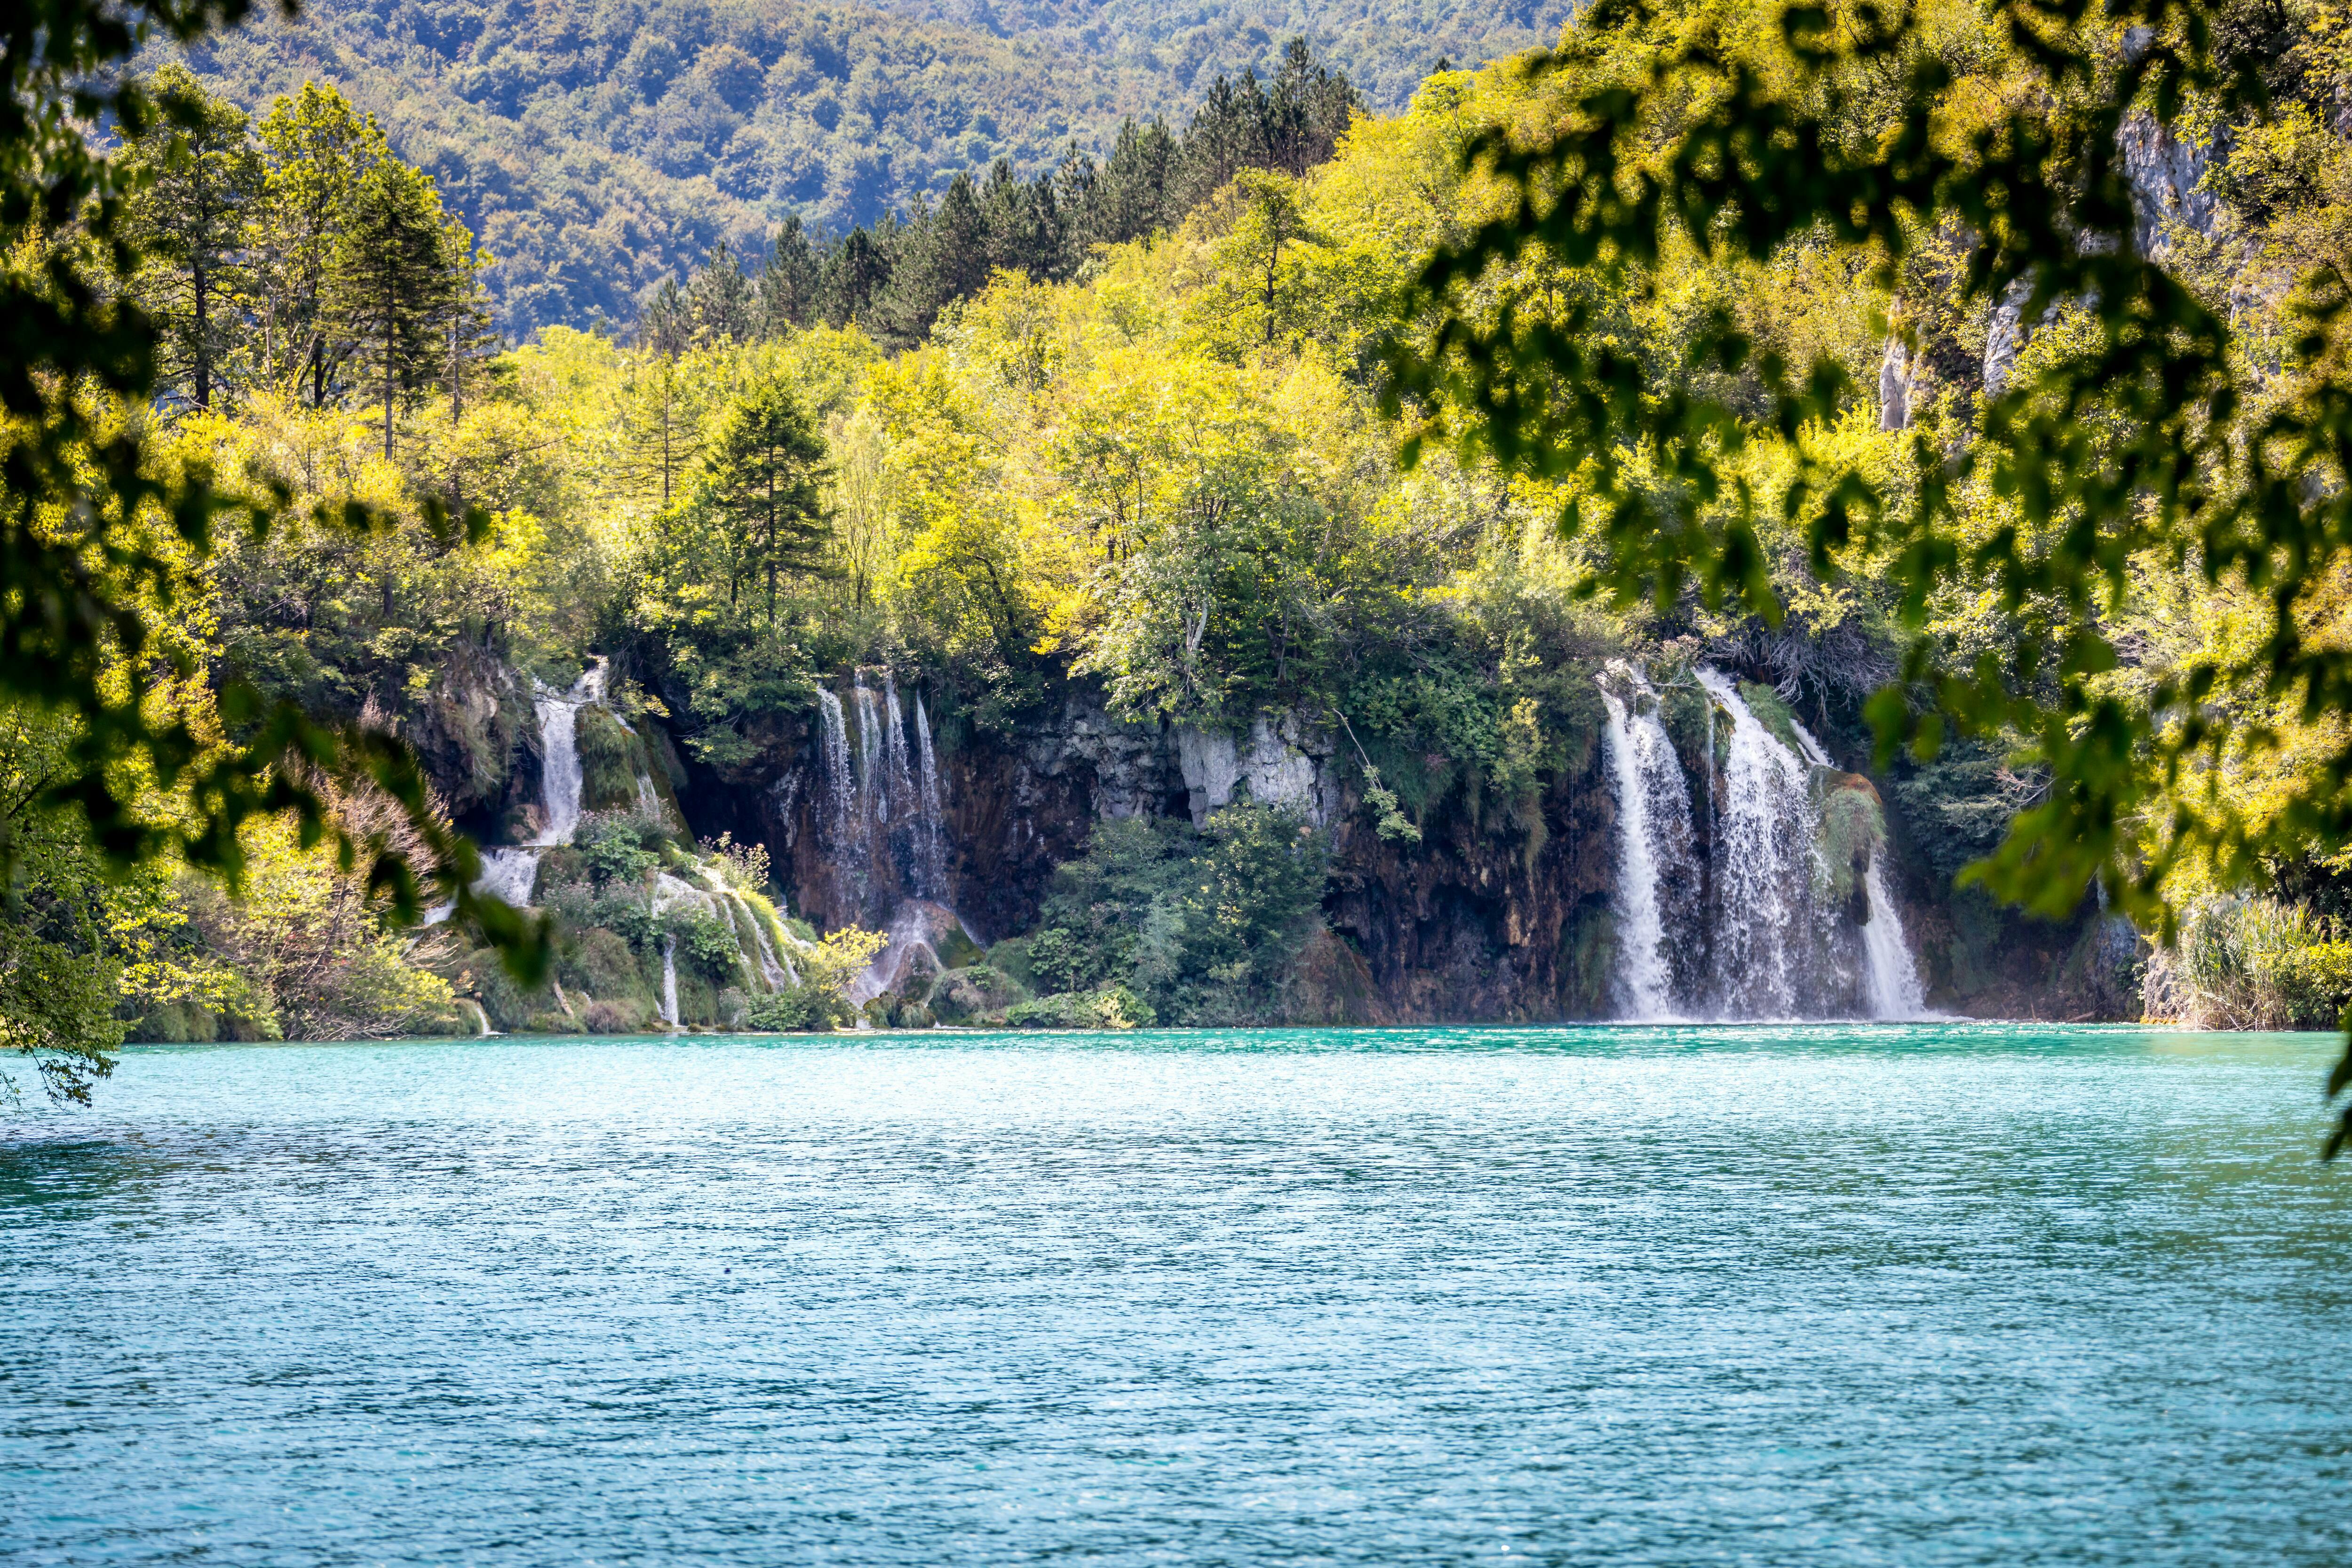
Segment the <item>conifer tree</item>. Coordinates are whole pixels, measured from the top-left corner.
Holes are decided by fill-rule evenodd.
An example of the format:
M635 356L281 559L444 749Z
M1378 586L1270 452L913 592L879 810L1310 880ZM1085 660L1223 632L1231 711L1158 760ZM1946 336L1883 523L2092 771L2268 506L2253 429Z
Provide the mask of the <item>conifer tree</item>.
M889 251L862 226L852 230L826 262L821 289L824 319L835 327L871 320L876 301L891 281Z
M772 339L806 326L819 315L823 264L797 214L788 218L777 234L759 279L757 309L761 334Z
M278 99L257 130L268 164L255 234L263 298L263 356L273 375L289 382L307 383L312 407L324 407L353 345L339 329L330 294L338 249L362 174L391 154L372 116L362 118L335 89L307 82L297 95Z
M245 113L209 92L176 60L158 69L151 88L162 117L125 139L125 164L142 183L126 214L125 236L145 259L132 284L142 305L159 329L159 382L181 390L197 407L209 407L228 363L241 349L251 291L248 246L264 172Z
M332 319L365 367L366 384L382 401L384 456L394 456L394 411L400 396L436 382L447 347L444 330L456 313L459 269L450 253L448 219L431 177L388 156L376 160L360 177L332 256L329 280Z
M991 275L990 226L971 176L959 172L950 183L936 213L926 214L919 206L908 228L905 253L894 268L879 322L887 336L907 342L921 340L947 305L978 292Z
M687 302L695 340L707 343L748 341L753 337L755 304L754 287L745 276L730 246L722 238L715 244L687 291Z
M637 337L649 360L644 372L632 379L624 421L624 457L620 476L631 487L646 492L657 491L664 512L673 504L677 480L700 454L678 361L691 345L691 311L687 296L673 278L666 278L644 309Z
M775 624L779 582L783 574L814 570L829 531L819 494L825 449L810 415L782 382L771 379L752 387L730 409L714 450L708 501L725 530L730 607L746 581L764 582L766 620L771 628Z

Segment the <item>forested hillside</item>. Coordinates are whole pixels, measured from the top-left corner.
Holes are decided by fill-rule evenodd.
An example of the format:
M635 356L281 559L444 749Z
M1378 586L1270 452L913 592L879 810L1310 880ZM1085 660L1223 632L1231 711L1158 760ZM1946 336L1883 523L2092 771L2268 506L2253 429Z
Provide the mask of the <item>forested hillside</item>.
M891 10L1009 37L1035 37L1074 55L1090 56L1164 75L1178 88L1197 90L1219 74L1239 75L1254 68L1262 78L1278 68L1282 40L1300 36L1357 84L1371 105L1384 113L1401 110L1425 76L1441 62L1469 68L1530 47L1550 46L1579 7L1570 0L1205 0L1178 6L1148 0L877 0Z
M961 20L799 0L680 0L614 5L570 0L527 7L455 0L314 0L294 22L265 15L198 47L190 64L225 97L253 112L309 79L334 85L379 121L400 156L428 172L499 265L488 278L506 329L520 336L547 322L633 321L645 290L726 239L738 253L758 251L779 223L796 215L811 232L838 231L943 195L950 178L1005 161L1024 177L1051 171L1070 146L1107 156L1124 118L1167 118L1179 131L1220 75L1274 77L1287 39L1303 31L1340 71L1367 69L1391 108L1444 55L1467 64L1551 38L1563 6L1457 10L1433 30L1368 13L1333 28L1279 6L1231 6L1181 27L1160 11L1102 12L1073 33L1061 14Z

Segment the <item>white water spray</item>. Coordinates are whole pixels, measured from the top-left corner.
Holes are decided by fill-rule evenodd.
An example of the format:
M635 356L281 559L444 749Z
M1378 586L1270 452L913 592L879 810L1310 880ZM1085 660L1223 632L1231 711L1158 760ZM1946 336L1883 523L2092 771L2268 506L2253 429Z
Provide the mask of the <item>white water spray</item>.
M1872 1018L1885 1019L1918 1019L1936 1016L1927 1008L1921 980L1890 892L1885 883L1879 854L1873 852L1864 881L1868 916L1862 931L1865 961L1865 990Z
M677 998L675 957L677 940L673 933L666 936L664 945L662 993L660 1015L662 1021L674 1030L679 1028L679 1010Z
M1716 826L1715 860L1718 908L1714 956L1718 1004L1732 1017L1788 1018L1795 1013L1795 968L1807 915L1818 818L1808 791L1808 765L1757 720L1729 679L1716 670L1700 670L1696 678L1732 717L1733 728L1725 771L1725 797Z
M1674 977L1667 957L1663 890L1670 878L1692 876L1693 833L1685 780L1679 761L1654 706L1638 706L1651 693L1637 673L1620 664L1612 669L1630 687L1627 697L1601 688L1609 720L1603 739L1617 793L1620 906L1617 984L1625 1018L1657 1020L1675 1015Z
M919 767L920 807L923 832L919 847L917 895L943 902L948 896L942 800L930 730L919 693L914 698Z

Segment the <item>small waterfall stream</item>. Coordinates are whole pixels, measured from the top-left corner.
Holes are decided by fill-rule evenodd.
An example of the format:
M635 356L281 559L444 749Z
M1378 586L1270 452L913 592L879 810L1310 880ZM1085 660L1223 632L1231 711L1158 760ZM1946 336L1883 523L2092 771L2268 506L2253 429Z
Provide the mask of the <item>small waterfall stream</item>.
M1868 917L1862 931L1865 960L1865 994L1874 1019L1895 1020L1929 1019L1938 1016L1927 1009L1916 962L1884 876L1881 855L1873 853L1864 881Z
M680 1026L676 967L677 938L673 933L665 937L663 955L663 972L660 1018L673 1031Z
M917 895L943 902L948 895L944 823L942 798L930 729L919 693L914 698L919 754L922 837L919 846Z
M1686 782L1678 758L1656 713L1654 694L1638 674L1620 663L1610 671L1629 688L1623 695L1601 687L1609 722L1603 737L1618 800L1619 881L1622 891L1617 986L1624 1018L1654 1020L1675 1016L1674 971L1668 957L1665 904L1676 894L1696 892L1693 833Z
M1714 956L1717 996L1725 1012L1737 1016L1782 1019L1795 1014L1800 933L1810 913L1804 894L1811 881L1816 821L1808 789L1808 765L1765 728L1722 673L1701 669L1696 678L1731 717L1733 727L1724 770L1725 796L1716 826L1717 921Z

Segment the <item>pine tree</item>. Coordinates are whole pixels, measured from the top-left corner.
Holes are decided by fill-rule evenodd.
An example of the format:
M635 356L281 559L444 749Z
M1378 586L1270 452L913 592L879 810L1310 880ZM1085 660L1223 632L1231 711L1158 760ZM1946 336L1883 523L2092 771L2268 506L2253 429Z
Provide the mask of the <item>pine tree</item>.
M695 423L687 412L678 360L691 346L691 311L686 296L674 278L665 278L641 314L637 340L650 359L645 372L631 381L629 404L624 414L624 457L620 476L636 488L658 492L664 512L672 505L678 478L700 453Z
M716 243L685 293L695 340L705 343L749 341L753 337L755 303L753 284L745 276L730 246L723 238Z
M445 214L432 178L387 156L376 161L359 179L333 255L329 278L331 319L354 346L354 354L366 368L366 384L381 395L385 458L394 456L394 409L401 395L436 382L446 347L442 329L452 319L459 282L446 235L451 220Z
M444 381L450 398L452 423L462 418L467 382L477 365L497 351L499 344L489 297L479 275L493 264L493 258L476 246L471 232L453 214L445 225L443 234L444 258L450 274L443 329L447 348Z
M784 382L770 379L749 390L729 413L713 454L712 481L706 497L725 529L731 607L743 582L764 582L767 623L775 625L780 579L785 574L815 569L829 532L819 493L825 450L811 418Z
M1334 155L1339 141L1362 103L1345 76L1336 76L1316 64L1305 38L1294 37L1286 48L1284 64L1266 99L1265 141L1269 167L1297 179Z
M918 205L878 316L885 335L907 343L918 342L928 334L945 306L979 292L991 274L989 225L971 176L959 172L950 183L936 213L926 213Z
M1082 221L1087 244L1123 244L1170 227L1177 215L1171 209L1171 186L1181 157L1181 145L1163 120L1156 118L1146 127L1129 119L1122 123L1112 151L1096 183L1095 195Z
M686 295L673 277L666 277L642 309L637 335L639 345L663 360L676 361L693 344L692 309Z
M853 229L826 260L821 288L824 318L835 328L872 320L876 301L889 286L892 272L888 249L864 227Z
M158 328L159 383L182 389L197 407L208 407L223 383L225 367L242 350L252 291L249 244L265 172L244 112L212 94L179 62L167 62L157 72L151 88L162 115L141 134L126 137L125 165L142 183L126 214L125 235L145 259L132 284L141 304Z
M295 97L278 99L257 130L268 163L255 234L263 295L263 357L274 377L298 384L307 382L312 407L324 407L353 344L338 331L329 289L339 245L362 174L391 155L372 117L361 118L335 89L307 82Z
M762 336L777 339L818 319L824 265L797 215L793 215L779 229L759 279L758 299L759 329Z

